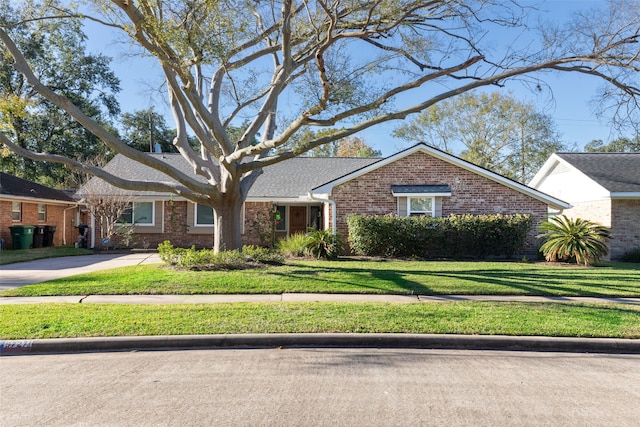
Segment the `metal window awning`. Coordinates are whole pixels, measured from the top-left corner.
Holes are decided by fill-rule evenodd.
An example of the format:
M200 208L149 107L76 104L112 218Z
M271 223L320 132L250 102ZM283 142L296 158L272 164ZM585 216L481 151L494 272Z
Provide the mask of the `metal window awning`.
M398 197L413 197L426 196L431 197L438 196L447 197L451 196L451 188L447 185L392 185L392 195Z

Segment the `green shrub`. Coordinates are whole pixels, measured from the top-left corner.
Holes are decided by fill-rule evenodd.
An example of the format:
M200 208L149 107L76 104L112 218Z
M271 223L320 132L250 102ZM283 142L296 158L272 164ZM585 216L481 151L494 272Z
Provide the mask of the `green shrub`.
M301 233L297 233L292 235L285 239L278 240L276 244L276 249L286 257L301 257L305 255L306 241L306 235Z
M263 247L252 245L244 245L242 252L245 256L247 258L256 262L266 264L282 264L284 261L284 255L276 250L271 249Z
M226 270L230 270L241 269L249 267L246 256L238 250L221 251L214 255L212 250L209 251L213 254L210 259L210 264L204 265L205 269Z
M313 230L306 234L305 253L318 259L334 259L338 257L344 248L344 244L338 235L333 233L332 230Z
M537 236L544 238L544 242L540 249L544 255L547 261L567 261L590 265L608 253L606 242L610 237L609 228L580 218L574 220L562 215L543 222L539 229L545 232Z
M640 263L640 247L639 247L625 253L622 257L621 259L623 262L627 262Z
M165 241L158 245L158 253L161 260L165 263L172 265L177 265L180 259L186 250L187 249L173 247L169 240L165 240Z
M215 255L213 249L202 249L198 250L193 246L187 249L173 247L169 241L165 241L158 246L158 252L162 261L176 267L199 270L227 270L247 268L251 266L248 262L247 256L239 251L235 250L229 251L221 251Z
M185 249L176 265L179 267L194 269L201 269L213 263L213 259L214 255L213 250L205 249L197 250L194 245L191 248Z
M361 255L430 258L484 257L491 255L510 257L523 248L532 223L532 216L525 214L503 215L477 215L465 214L439 218L424 217L368 216L353 215L348 218L349 236L349 243L354 253Z

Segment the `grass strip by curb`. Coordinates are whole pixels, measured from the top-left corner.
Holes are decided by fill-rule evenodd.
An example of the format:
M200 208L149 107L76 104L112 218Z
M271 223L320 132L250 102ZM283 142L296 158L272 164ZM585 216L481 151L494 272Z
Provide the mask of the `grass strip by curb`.
M14 305L0 306L0 339L71 338L75 337L268 333L425 333L434 334L467 334L527 336L578 337L640 338L640 307L615 304L517 303L459 302L434 304L352 303L245 303L202 305L150 305L64 304Z

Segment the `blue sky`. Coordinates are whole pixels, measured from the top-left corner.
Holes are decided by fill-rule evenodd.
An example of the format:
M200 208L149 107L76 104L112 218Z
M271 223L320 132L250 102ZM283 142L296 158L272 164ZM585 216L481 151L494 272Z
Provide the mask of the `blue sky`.
M609 125L605 119L598 119L592 110L591 105L602 82L595 78L571 73L562 75L545 75L544 80L551 89L553 93L544 92L539 95L533 94L516 82L509 83L500 91L510 91L516 98L533 103L541 110L554 118L563 141L580 149L591 140L600 139L606 142L618 137L619 133ZM110 33L93 25L87 28L89 51L102 53L113 58L112 66L121 78L122 88L119 99L123 112L130 112L155 106L156 110L166 115L168 124L172 123L171 115L166 105L166 97L159 68L153 60L123 55L127 48L120 42L114 41ZM604 0L550 0L534 2L540 5L541 10L540 17L544 20L562 20L574 10L582 10L604 4ZM387 156L408 145L405 141L394 140L390 133L402 122L391 122L365 131L360 134L367 142ZM526 4L534 1L525 0Z

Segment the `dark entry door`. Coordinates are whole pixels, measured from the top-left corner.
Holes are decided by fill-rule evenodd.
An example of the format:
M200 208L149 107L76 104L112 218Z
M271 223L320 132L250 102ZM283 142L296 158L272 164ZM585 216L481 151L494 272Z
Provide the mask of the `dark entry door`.
M307 233L307 206L289 206L290 213L289 226L289 231L290 235L298 233Z

